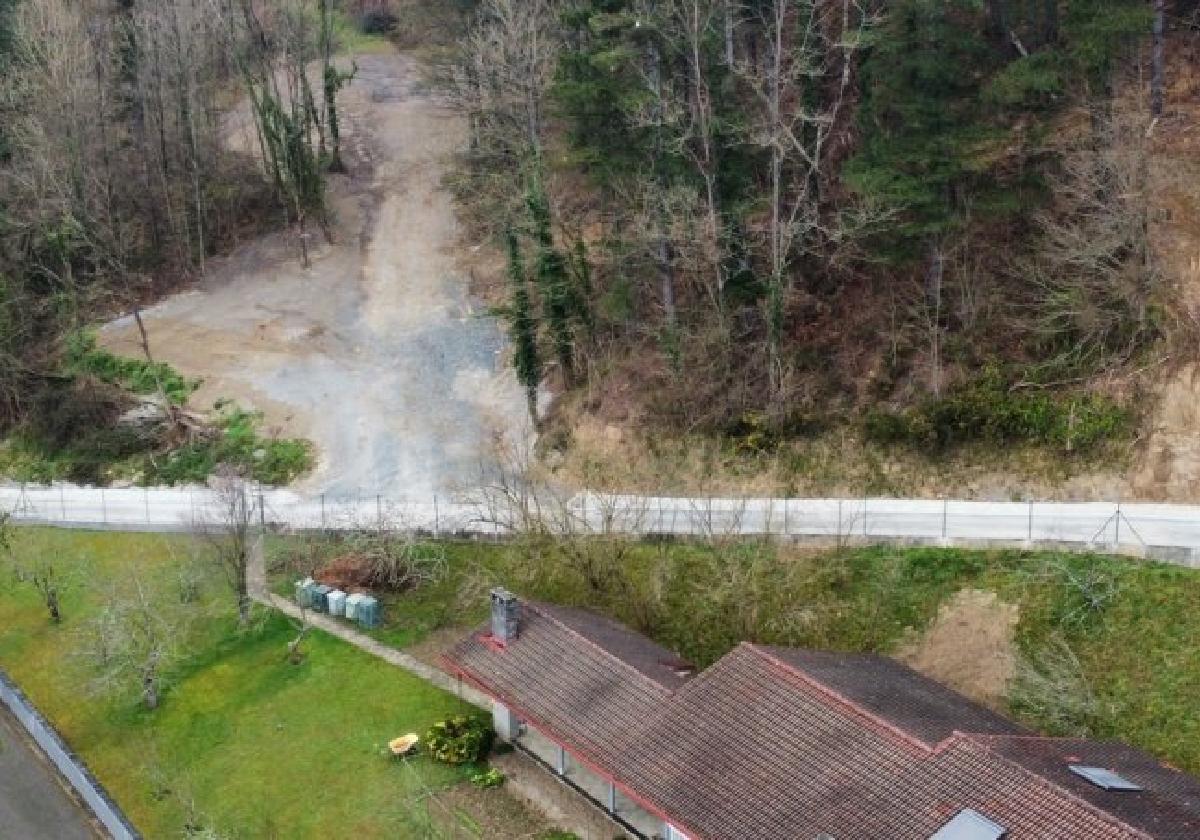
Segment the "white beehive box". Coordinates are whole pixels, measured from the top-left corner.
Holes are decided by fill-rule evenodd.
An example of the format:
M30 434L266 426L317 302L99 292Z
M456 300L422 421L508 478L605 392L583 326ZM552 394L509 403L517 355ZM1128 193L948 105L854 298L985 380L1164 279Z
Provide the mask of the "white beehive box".
M365 596L361 594L352 594L347 597L344 603L344 617L352 621L357 619L358 610Z
M344 616L346 610L347 594L340 590L334 590L327 594L328 613L332 616Z

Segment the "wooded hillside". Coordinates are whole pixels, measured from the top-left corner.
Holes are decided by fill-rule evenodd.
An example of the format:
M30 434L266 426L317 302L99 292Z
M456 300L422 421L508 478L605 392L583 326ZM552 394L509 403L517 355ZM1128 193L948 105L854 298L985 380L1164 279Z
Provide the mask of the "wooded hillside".
M1184 341L1175 284L1151 242L1161 214L1155 143L1176 121L1169 74L1194 72L1197 3L1108 0L479 0L452 65L453 91L473 122L459 188L475 225L509 243L508 311L519 376L530 387L543 375L581 397L583 410L679 432L713 431L758 444L847 423L869 440L930 451L970 440L1032 443L1071 453L1132 435L1138 421L1136 371L1163 342ZM1172 187L1195 195L1200 187L1177 170Z
M208 257L265 228L289 224L298 228L297 257L306 260L309 232L325 227L324 177L341 167L337 96L348 77L332 60L335 43L350 17L330 0L0 0L0 434L16 433L42 457L73 450L95 464L71 466L69 478L91 481L108 480L101 468L109 461L138 453L164 454L183 444L201 445L222 433L181 410L194 387L155 361L143 328L144 360L120 360L101 352L83 330L97 319L131 313L203 272ZM165 423L117 427L117 416L131 407L131 391L154 403ZM230 114L240 107L254 128L257 148L239 149L231 140ZM258 449L244 414L228 422L245 432L243 448Z

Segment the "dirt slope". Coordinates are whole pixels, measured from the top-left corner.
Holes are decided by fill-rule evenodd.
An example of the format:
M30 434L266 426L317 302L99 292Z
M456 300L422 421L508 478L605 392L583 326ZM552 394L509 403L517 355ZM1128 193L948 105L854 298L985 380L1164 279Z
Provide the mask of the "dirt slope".
M334 494L369 493L424 496L475 481L481 459L494 432L516 437L529 434L521 393L505 363L503 332L467 295L468 282L455 257L460 235L449 195L439 189L445 159L463 140L461 119L420 88L418 68L411 57L390 53L358 56L359 73L344 94L343 117L349 175L333 178L330 196L337 219L333 245L314 232L312 267L302 269L298 237L294 229L250 242L227 257L212 261L200 288L168 300L146 314L154 354L206 383L193 402L204 409L219 397L229 397L265 413L269 428L316 442L320 465L305 487ZM101 342L120 353L137 355L136 330L127 318L103 329ZM244 116L234 130L230 145L254 148Z

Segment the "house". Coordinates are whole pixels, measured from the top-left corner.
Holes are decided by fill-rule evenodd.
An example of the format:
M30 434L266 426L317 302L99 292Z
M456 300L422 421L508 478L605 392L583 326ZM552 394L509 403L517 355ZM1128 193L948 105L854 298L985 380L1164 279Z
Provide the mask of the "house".
M1180 840L1200 838L1200 782L1122 743L1039 736L886 657L809 651L743 643L700 674L668 650L621 625L584 610L522 600L501 589L492 592L492 621L447 652L445 666L492 698L497 733L533 754L619 819L631 833L674 840L984 840L1148 838Z

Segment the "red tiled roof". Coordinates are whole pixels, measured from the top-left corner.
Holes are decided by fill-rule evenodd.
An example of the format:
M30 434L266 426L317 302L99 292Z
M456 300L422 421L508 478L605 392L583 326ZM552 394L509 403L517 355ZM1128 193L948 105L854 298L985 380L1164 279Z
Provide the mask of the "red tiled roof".
M1116 816L1126 823L1164 840L1197 840L1200 836L1200 781L1178 770L1165 766L1147 754L1119 742L1033 736L1022 737L1001 736L978 739L992 751L1063 788L1099 809ZM1142 787L1143 791L1109 791L1092 784L1069 770L1071 764L1106 768Z
M806 674L853 703L877 715L911 736L932 747L957 731L994 734L1029 734L1024 728L980 705L966 700L962 695L890 658L884 656L759 646L764 650L794 668Z
M597 762L617 761L625 743L670 697L670 690L554 618L537 603L520 603L519 638L504 649L495 644L485 628L473 634L454 648L450 655L457 668L480 682L489 694L521 710L523 715Z
M700 675L686 681L659 664L673 659L668 651L614 623L580 611L539 604L523 604L518 639L500 648L483 631L472 635L447 654L452 667L561 743L636 799L698 840L812 839L825 832L838 840L925 840L963 808L973 808L1008 828L1010 840L1111 840L1200 838L1198 784L1128 747L1031 737L1003 718L887 659L740 645ZM1155 790L1155 799L1100 792L1061 767L1062 747L1071 753L1113 768Z

